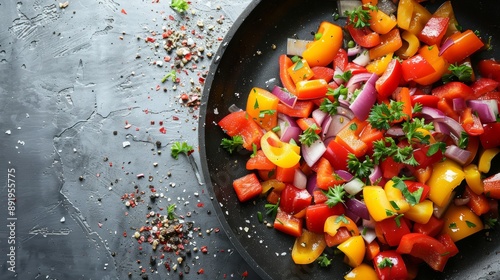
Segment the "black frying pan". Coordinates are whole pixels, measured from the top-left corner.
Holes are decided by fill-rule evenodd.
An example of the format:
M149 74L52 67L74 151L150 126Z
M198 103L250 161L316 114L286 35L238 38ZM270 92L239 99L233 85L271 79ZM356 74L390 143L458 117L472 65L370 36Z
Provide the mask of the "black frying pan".
M232 180L248 173L244 167L248 154L231 155L219 146L224 135L221 129L214 124L227 114L229 105L236 104L241 108L245 108L246 96L253 86L266 87L270 88L279 83L278 72L278 56L286 51L286 39L295 36L299 38L312 38L311 33L316 31L321 20L333 20L332 15L337 6L337 2L330 0L318 0L314 1L294 0L281 1L267 0L252 2L233 26L215 57L204 89L200 117L199 141L201 146L202 170L209 190L214 197L214 205L221 223L236 248L248 262L254 267L261 278L284 279L341 279L350 268L343 263L342 257L336 255L334 265L327 269L321 268L315 263L310 265L294 265L290 255L290 250L294 242L293 238L259 223L256 216L257 210L264 211L264 201L259 199L254 202L239 203L232 187ZM500 229L493 232L491 236L492 241L487 241L482 232L457 243L461 252L449 261L444 273L437 273L423 265L418 279L496 279L500 277ZM482 54L484 58L500 57L499 8L497 1L490 0L478 1L452 1L459 23L467 28L480 30L482 35L492 35L493 50ZM443 1L428 4L429 10L434 11ZM273 51L273 44L277 47Z

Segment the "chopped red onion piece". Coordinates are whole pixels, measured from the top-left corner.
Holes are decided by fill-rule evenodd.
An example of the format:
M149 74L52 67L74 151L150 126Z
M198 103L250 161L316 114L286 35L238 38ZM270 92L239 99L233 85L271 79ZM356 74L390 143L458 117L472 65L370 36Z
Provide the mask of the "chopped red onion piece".
M308 165L308 166L312 166L319 160L326 150L326 146L324 144L321 140L317 140L309 146L303 144L301 149L302 155L305 161Z
M356 58L354 58L352 62L361 66L366 66L370 61L369 53L366 49L362 49L362 50Z
M338 85L340 85L344 83L344 80L340 78L336 78L337 75L341 75L340 76L344 74L344 70L343 72L340 67L336 66L334 70L333 79L334 82Z
M375 230L372 228L363 227L359 227L360 232L365 233L361 235L366 242L369 243L373 242L377 237L376 234Z
M361 191L363 190L364 184L360 179L355 177L355 178L348 182L344 184L344 189L347 193L351 195L355 195Z
M314 172L312 175L308 176L306 188L311 195L312 195L314 190L317 189L317 176Z
M374 83L367 82L363 89L352 103L349 108L352 110L356 117L360 120L364 120L368 117L370 110L375 103L377 98L377 92L375 88ZM370 74L375 76L377 74Z
M470 202L470 197L463 198L463 197L461 198L455 198L454 200L454 204L457 206L463 206Z
M355 177L352 174L345 170L338 169L340 170L336 170L335 173L341 178L345 181L349 181L353 179Z
M464 98L457 97L452 100L453 108L454 111L459 112L463 111L467 106Z
M351 121L352 120L346 117L347 116L339 115L334 115L332 116L328 116L325 120L322 126L323 130L322 131L322 137L325 138L336 136L341 129L345 127L345 125Z
M405 134L401 126L397 125L390 127L386 132L385 134L388 136L395 137L400 137L405 135Z
M312 112L312 117L316 122L317 124L321 125L324 121L325 119L328 115L329 114L323 111L318 108Z
M293 183L294 186L300 189L305 189L307 186L307 177L301 170L297 168L295 171Z
M455 120L447 116L445 116L442 120L438 120L434 121L435 130L438 132L449 135L452 139L454 141L455 145L459 145L459 141L461 136L464 131L463 127ZM446 124L446 127L443 127L442 124Z
M440 48L439 52L439 56L440 56L450 47L455 43L452 38L448 37L443 43Z
M299 141L299 136L302 132L302 130L298 127L293 126L289 126L280 131L280 140L287 143L290 142L291 139L294 139L295 143Z
M345 205L347 210L348 209L358 216L362 218L367 220L371 218L370 217L367 207L365 203L355 198L349 198L345 200Z
M228 111L232 113L237 112L242 110L237 106L238 105L233 104L231 104L228 109Z
M298 56L302 56L302 54L307 47L307 43L308 44L313 41L305 40L303 40L291 38L287 38L287 52L286 50L287 55L293 56L297 55Z
M362 226L366 228L373 229L374 229L376 225L376 221L370 217L369 219L363 219L362 222Z
M423 105L421 112L418 114L421 115L427 120L443 120L445 117L446 116L442 111L435 108L424 106Z
M349 210L351 209L346 208L344 211L344 215L349 218L356 224L360 221L361 218L353 212Z
M491 123L496 122L496 116L498 115L499 111L498 106L498 102L495 100L468 100L467 105L471 108L473 112L477 114L482 123Z
M471 155L471 152L467 150L459 148L458 146L454 145L449 145L446 149L445 154L444 154L446 157L455 161L461 165L463 165L467 162Z
M369 179L372 185L376 185L380 180L382 177L382 171L379 165L374 165L374 166L373 170L369 176Z
M363 51L363 50L360 45L356 44L356 46L351 48L348 48L347 53L348 56L353 56L358 54Z
M356 84L365 82L369 80L374 74L370 73L360 73L352 76L347 83L346 86L348 88L353 85Z
M278 86L275 86L272 91L272 94L276 96L283 104L289 107L293 107L295 104L298 98L294 95L290 93L284 89Z

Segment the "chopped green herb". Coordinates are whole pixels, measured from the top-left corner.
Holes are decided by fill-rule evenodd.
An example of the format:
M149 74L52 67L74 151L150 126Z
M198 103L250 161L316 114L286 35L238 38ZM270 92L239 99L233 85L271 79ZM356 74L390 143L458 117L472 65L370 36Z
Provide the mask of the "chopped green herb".
M456 229L457 227L456 223L455 222L451 222L453 223L450 223L448 227L451 229Z
M298 63L296 62L301 61L301 58L299 56L295 55L291 58L291 59L293 63Z
M349 224L349 219L348 221L344 214L341 214L343 215L339 215L335 220L335 223L340 223Z
M452 72L444 75L443 75L442 79L443 83L447 83L456 80L463 82L470 82L472 78L473 71L471 66L470 66L466 63L459 65L455 63L456 64L451 64L448 69L448 70Z
M368 10L363 9L363 6L358 6L358 7L351 11L345 11L345 15L348 17L347 22L348 24L352 24L356 28L362 28L370 26L369 21L371 17ZM370 9L374 9L375 6L369 5Z
M392 180L394 182L393 187L401 191L406 201L412 206L413 206L419 203L423 192L423 188L419 188L415 191L411 193L407 186L404 182L402 178L397 177L393 177Z
M328 191L323 191L324 193L327 197L327 201L324 203L329 207L333 207L339 203L344 203L344 201L343 197L346 193L343 186L336 186L334 187L330 187L329 186Z
M400 214L398 215L394 218L394 219L397 227L400 228L401 226L401 222L400 220L402 216L403 218L404 214Z
M300 135L299 136L299 141L303 144L309 146L310 146L315 142L320 139L319 135L314 131L318 129L318 128L315 123L308 128Z
M467 220L465 221L467 226L470 228L475 228L476 226L476 224Z
M314 37L315 40L320 40L323 34L321 33L316 33Z
M498 219L489 217L485 219L485 224L490 228L494 228L498 223Z
M257 154L258 148L256 144L254 143L252 143L252 153L250 157L252 158L256 156Z
M167 218L170 220L174 220L176 216L175 214L175 210L176 206L175 204L170 204L167 208Z
M397 213L389 209L385 209L386 215L388 217L389 217L397 215Z
M461 149L465 149L468 145L469 140L469 136L467 132L463 131L462 132L459 139L458 144L458 145Z
M259 118L264 118L266 114L267 115L272 115L276 113L276 110L272 110L270 109L268 110L260 110L259 114Z
M234 151L238 149L244 143L243 140L242 136L238 135L236 135L231 138L232 139L224 138L222 139L221 144L222 147L227 150L232 154L233 152Z
M349 126L350 130L355 131L357 128L357 124L355 123L353 123Z
M170 77L172 81L175 82L177 78L176 71L175 69L174 69L169 72L161 79L161 83L165 83Z
M372 107L367 120L371 125L374 128L381 130L388 130L392 125L392 123L400 119L405 116L403 109L403 102L399 102L397 101L391 100L389 106L385 103L376 104Z
M356 177L363 179L368 177L371 173L374 167L374 163L372 159L367 155L366 155L364 160L360 161L354 154L350 153L348 155L348 160L347 164L348 166L348 170L353 173Z
M272 217L276 217L277 212L279 207L280 201L280 199L279 198L276 204L274 204L268 203L264 206L266 210L266 215L272 215Z
M389 201L391 205L395 210L399 211L400 209L396 202L391 200L392 201Z
M278 124L278 126L272 128L272 131L276 133L277 131L278 133L281 129L281 128Z
M174 159L178 159L178 155L182 153L186 154L187 155L191 154L193 152L193 148L192 146L187 144L187 142L181 142L177 141L176 143L175 141L171 148L171 155Z
M392 268L394 265L391 259L386 257L382 259L382 260L377 266L382 269L387 267Z
M377 164L382 160L388 157L393 157L394 161L403 163L408 164L413 166L417 166L418 164L413 155L413 148L410 146L400 147L396 144L394 139L390 137L386 137L381 140L375 141L374 144L374 148L373 159L375 164Z
M256 99L253 107L254 109L258 109L259 108L259 104L257 99Z
M365 236L368 230L368 228L367 227L363 227L363 229L361 233L364 237Z
M171 0L171 2L170 7L171 7L175 10L182 13L183 12L187 11L189 7L189 3L185 0Z
M342 74L338 74L333 77L340 79L341 79L345 82L349 81L352 76L352 72L349 70L347 71L346 71Z
M261 223L263 222L263 216L261 211L258 211L257 214L257 218L260 224Z
M446 150L446 143L442 142L437 142L435 143L430 145L428 150L426 154L426 155L430 157L431 156L435 154L439 151L443 152L443 154Z
M340 15L337 13L335 13L332 15L335 22L336 21L339 19Z
M303 66L304 68L304 64L302 60L298 60L295 64L294 69L293 67L293 71L295 71L300 70Z
M318 263L320 267L327 267L331 265L332 261L332 259L328 258L328 255L326 254L321 254L317 259Z

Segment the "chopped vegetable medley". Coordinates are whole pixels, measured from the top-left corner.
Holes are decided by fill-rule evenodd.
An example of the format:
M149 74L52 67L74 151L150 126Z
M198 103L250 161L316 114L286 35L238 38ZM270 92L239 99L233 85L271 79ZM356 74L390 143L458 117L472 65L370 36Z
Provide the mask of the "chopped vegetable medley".
M262 223L262 213L273 219L275 229L296 237L291 259L297 264L315 263L322 267L331 266L331 257L324 248L333 247L344 254L344 261L353 269L345 274L345 279L411 279L416 277L416 269L422 261L436 271L443 271L449 259L459 253L459 241L484 229L495 227L498 220L498 200L500 196L500 173L492 172L492 163L500 152L500 127L499 104L500 63L492 59L476 61L470 56L488 49L489 43L476 32L459 26L450 1L446 2L432 14L420 0L396 0L394 14L386 13L373 1L365 1L352 11L346 11L347 23L342 26L326 21L322 22L300 55L282 54L278 60L280 85L270 89L255 87L250 91L245 108L234 110L218 123L228 137L222 140L221 146L230 154L248 149L247 175L234 180L233 187L241 203L266 198L265 208L256 210Z

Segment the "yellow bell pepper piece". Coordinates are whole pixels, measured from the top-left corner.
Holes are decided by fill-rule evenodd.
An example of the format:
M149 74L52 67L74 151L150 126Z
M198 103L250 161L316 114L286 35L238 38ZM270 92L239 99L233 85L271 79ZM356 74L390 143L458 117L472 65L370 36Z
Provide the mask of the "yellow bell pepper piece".
M480 171L478 169L477 165L473 164L467 165L469 166L464 167L465 179L468 185L473 192L478 195L482 194L484 191L484 185L483 180L482 180Z
M295 166L300 160L300 149L297 145L293 145L289 143L282 142L278 137L273 131L269 131L263 135L261 139L261 148L267 158L272 162L278 166L284 168L289 168Z
M264 129L268 131L277 126L278 115L277 110L279 99L274 95L268 91L261 88L255 87L251 89L247 99L246 111L250 117L254 120Z
M326 242L324 238L324 234L319 234L311 232L305 229L303 229L302 235L296 239L294 245L292 249L292 258L295 264L309 264L313 262L321 255L323 251L326 247Z
M393 57L393 53L390 53L378 59L374 60L367 65L366 68L368 72L377 74L378 76L382 76L383 72L384 73Z
M397 24L400 28L405 30L409 29L412 18L413 10L414 8L413 1L409 0L400 0L398 4L397 15Z
M396 51L396 55L403 59L406 59L416 54L420 47L420 41L416 35L408 31L404 31L401 35L402 40L403 40L407 43L403 43L403 47Z
M462 182L465 177L464 171L462 170L461 166L451 160L447 159L442 162L437 163L433 165L433 171L427 183L430 188L429 199L433 202L438 206L444 206L451 198L451 194L454 189Z
M365 186L363 189L363 195L365 203L372 218L377 222L393 216L393 213L396 213L396 210L392 206L383 188L379 186Z
M308 63L305 59L301 59L288 68L287 71L290 76L296 85L299 81L303 81L308 80L312 78L314 74Z
M433 202L429 200L424 200L422 202L410 207L410 209L403 215L407 218L415 222L423 224L426 224L430 219L433 214Z
M377 280L379 279L373 267L365 263L363 263L358 266L354 268L347 274L344 277L345 280Z
M308 63L310 67L319 66L325 66L331 63L334 59L338 51L342 45L343 39L343 33L342 28L338 26L325 21L320 24L317 33L321 35L319 39L317 39L313 42L307 46L306 50L303 51L302 56Z
M445 214L443 218L445 222L442 233L446 233L451 237L454 242L456 242L466 237L482 230L484 226L481 220L471 209L466 206L458 206L451 204Z
M261 183L262 187L262 194L265 194L272 189L280 192L285 188L286 184L283 182L276 179L270 179Z
M334 215L329 217L325 220L324 227L324 232L332 236L335 236L339 228L344 227L354 236L360 235L359 229L354 221L348 217L344 216L342 216Z
M385 34L392 30L397 24L395 17L392 17L388 15L382 11L377 9L378 10L373 10L369 11L370 18L368 22L370 23L369 27L374 31L379 34Z
M337 246L337 248L345 254L344 262L346 262L349 266L354 267L359 266L362 262L364 258L366 249L364 240L362 236L358 235L359 236L353 236Z
M479 158L478 169L481 172L485 173L489 172L489 171L491 167L491 162L494 157L499 153L500 153L500 149L498 148L490 148L492 149L487 149L482 152Z
M400 190L394 187L394 181L390 180L385 184L384 189L385 193L390 203L391 203L391 201L397 205L397 209L396 210L399 214L407 212L410 208L410 204L407 202L402 193Z

